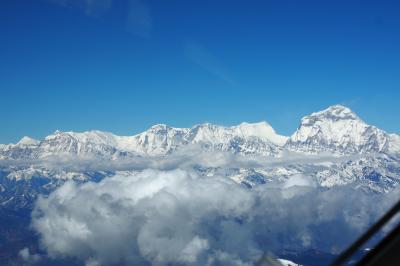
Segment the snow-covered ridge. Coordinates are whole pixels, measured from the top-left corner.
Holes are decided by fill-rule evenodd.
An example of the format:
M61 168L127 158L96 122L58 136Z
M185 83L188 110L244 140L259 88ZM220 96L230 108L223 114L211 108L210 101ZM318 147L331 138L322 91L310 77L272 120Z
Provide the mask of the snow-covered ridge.
M0 159L12 159L45 158L49 156L64 154L92 156L110 159L117 159L123 157L158 155L164 155L169 154L188 145L195 145L205 150L222 151L245 155L278 156L285 150L310 153L331 152L338 154L384 153L400 155L400 135L390 134L373 126L367 124L348 108L341 105L335 105L323 110L304 117L298 129L290 138L277 134L273 128L266 122L252 123L242 123L235 126L227 127L207 123L193 126L192 128L175 128L162 124L158 124L139 134L130 136L119 136L111 133L96 130L83 132L65 132L57 131L40 141L25 136L16 144L0 145Z
M57 131L40 141L25 137L16 144L4 145L0 148L0 153L3 158L44 158L53 155L66 153L80 155L98 156L112 159L116 159L122 156L159 155L164 155L190 144L196 145L208 150L227 151L245 154L255 154L268 155L277 154L288 138L277 134L271 126L265 122L258 123L243 123L237 126L227 127L210 124L205 124L197 125L191 128L175 128L162 124L155 125L146 131L136 135L130 136L119 136L111 133L96 130L83 132L65 132Z

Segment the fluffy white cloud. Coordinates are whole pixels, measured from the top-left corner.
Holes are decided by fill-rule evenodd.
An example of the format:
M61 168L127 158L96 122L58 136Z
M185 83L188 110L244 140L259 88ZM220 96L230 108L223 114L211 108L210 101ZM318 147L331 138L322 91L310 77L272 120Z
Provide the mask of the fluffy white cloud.
M19 251L19 256L25 264L29 265L33 265L39 263L41 259L40 255L36 254L32 254L29 250L28 248L24 248Z
M294 175L289 177L284 184L284 188L289 188L295 186L306 186L316 187L317 185L317 184L316 180L301 174L296 174Z
M115 176L96 183L75 184L71 181L66 183L47 198L41 198L37 201L33 216L33 228L41 235L41 243L51 257L70 257L79 259L89 265L132 264L136 265L150 263L154 265L183 264L208 265L240 265L251 264L258 260L265 251L275 251L284 248L301 250L311 248L328 251L336 251L345 247L381 213L388 208L391 196L387 195L370 194L348 187L337 189L322 190L305 182L303 176L287 185L271 184L249 190L226 178L217 176L207 177L198 175L195 171L178 169L169 171L153 170L149 169L130 176Z

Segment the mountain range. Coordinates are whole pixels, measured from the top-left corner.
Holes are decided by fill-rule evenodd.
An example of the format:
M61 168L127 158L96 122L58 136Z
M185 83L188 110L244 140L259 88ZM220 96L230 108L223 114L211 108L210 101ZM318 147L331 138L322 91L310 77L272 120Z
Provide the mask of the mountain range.
M397 155L400 153L400 136L395 134L389 134L382 130L367 124L348 108L340 105L335 105L327 109L310 115L303 118L299 127L290 137L277 134L273 128L266 122L254 123L243 123L237 126L227 127L210 124L204 124L196 125L191 128L176 128L161 124L155 125L146 131L132 136L119 136L111 133L96 130L83 132L65 132L57 131L40 141L24 136L17 144L0 145L0 159L5 160L32 159L43 159L56 155L65 155L92 156L105 159L115 160L125 157L169 155L185 146L196 145L205 150L214 151L231 152L235 154L270 156L280 157L284 151L290 151L314 154L325 152L331 152L338 155L378 153Z
M130 136L119 136L111 133L96 130L83 132L65 132L57 131L41 140L25 137L15 144L0 144L0 223L4 226L0 230L0 263L12 260L18 255L17 251L30 243L33 248L37 247L37 239L28 228L32 209L39 195L47 196L68 180L73 180L78 183L91 181L96 182L113 175L128 176L139 172L147 167L165 170L186 167L204 176L223 176L249 189L265 184L284 184L284 187L297 186L312 186L322 190L350 185L369 193L382 195L391 191L400 184L400 135L390 134L365 122L347 107L340 105L335 105L323 110L303 117L297 130L290 136L279 135L267 122L251 123L242 123L236 126L226 127L207 123L194 126L190 128L175 128L160 123L139 134ZM14 248L7 243L16 243Z
M334 105L322 111L303 117L297 130L290 136L279 135L267 122L253 123L242 123L236 126L227 127L210 124L195 125L191 128L176 128L161 124L155 125L146 131L132 136L120 136L104 131L70 132L57 131L41 140L24 137L16 144L0 144L0 204L13 206L18 205L31 205L37 195L50 192L67 180L72 179L80 182L100 180L117 172L137 171L137 164L143 160L152 161L174 160L179 156L189 160L193 151L200 152L213 163L203 164L199 158L192 158L194 168L205 175L218 174L250 187L268 182L284 182L294 176L305 175L320 187L332 187L356 182L363 188L377 192L388 192L400 182L400 135L390 134L374 126L367 124L346 106ZM218 165L216 158L222 158L226 161L231 156L237 157L240 162L232 163L228 165ZM83 162L87 161L93 162L87 170ZM113 167L125 161L124 167ZM102 167L109 164L114 166Z

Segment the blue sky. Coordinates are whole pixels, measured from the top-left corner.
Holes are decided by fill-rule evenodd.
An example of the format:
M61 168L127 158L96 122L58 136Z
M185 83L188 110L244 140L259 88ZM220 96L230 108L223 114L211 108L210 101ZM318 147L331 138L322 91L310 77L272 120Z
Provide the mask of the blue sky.
M396 1L358 1L350 0L314 1L168 0L98 0L94 6L90 0L5 0L0 3L0 86L2 102L0 106L0 143L15 142L26 134L39 139L58 129L80 131L94 129L105 130L124 135L135 134L157 123L165 123L173 126L186 127L205 122L230 125L245 121L252 122L266 120L281 134L291 134L297 127L302 116L337 103L348 105L367 122L391 132L400 132L400 4Z

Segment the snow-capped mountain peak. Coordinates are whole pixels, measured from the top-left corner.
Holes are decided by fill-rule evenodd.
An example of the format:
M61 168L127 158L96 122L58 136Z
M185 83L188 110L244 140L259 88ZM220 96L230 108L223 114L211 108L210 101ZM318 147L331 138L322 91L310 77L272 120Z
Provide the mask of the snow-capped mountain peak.
M310 125L315 123L318 121L334 121L345 120L349 121L352 120L362 122L361 120L353 111L346 107L342 105L333 105L322 111L313 113L311 115L303 117L301 121L302 126L303 125Z
M195 143L207 148L208 149L216 149L222 151L230 151L236 153L247 154L270 155L274 155L279 153L287 138L283 136L278 135L268 123L264 122L258 123L243 123L236 126L227 127L210 124L203 124L192 127L189 131L186 138L189 143Z
M288 137L277 134L270 124L264 121L256 123L250 123L244 122L237 126L232 127L232 129L241 135L246 136L252 136L267 140L275 144L280 146L284 145L288 138Z
M161 124L156 125L144 132L134 136L134 142L140 154L152 154L156 155L169 153L183 146L191 144L199 145L207 149L215 149L223 151L244 152L249 152L253 153L260 150L254 145L262 145L263 154L275 151L276 146L282 146L288 137L278 135L268 123L264 122L259 123L243 123L239 125L230 127L221 126L208 123L196 125L191 128L176 128Z
M17 145L22 146L34 146L39 144L41 142L37 140L27 136L24 136L17 144Z
M151 126L149 130L150 131L157 132L167 130L173 128L165 124L156 124L152 126Z
M132 137L130 141L132 149L133 150L140 154L155 155L159 155L166 154L174 150L180 146L187 144L185 137L189 129L183 128L175 128L168 126L164 124L158 124L153 126L148 130L136 135Z
M289 149L298 151L315 152L329 151L342 154L372 152L382 152L387 150L389 141L389 135L385 132L373 126L368 125L363 121L353 112L348 108L341 105L334 105L322 111L311 114L302 118L300 126L296 132L291 136L286 145Z
M255 137L272 143L276 145L282 145L286 142L287 138L286 136L282 136L276 133L274 129L266 122L262 122L254 123L250 123L244 122L240 124L235 126L227 127L210 124L209 123L197 125L190 129L190 133L194 142L221 142L219 143L227 142L234 137L248 138Z

